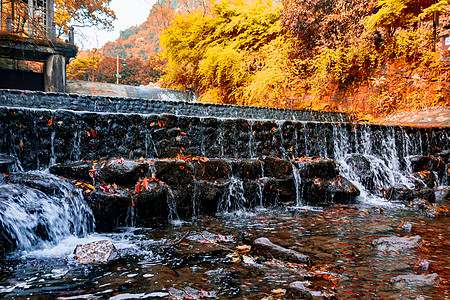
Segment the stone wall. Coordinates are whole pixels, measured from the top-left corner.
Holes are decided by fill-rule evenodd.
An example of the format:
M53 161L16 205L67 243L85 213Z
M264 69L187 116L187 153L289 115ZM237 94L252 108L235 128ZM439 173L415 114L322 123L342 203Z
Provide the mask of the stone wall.
M343 113L323 112L303 110L295 110L242 106L199 103L195 103L184 101L173 101L151 100L139 98L126 98L112 97L92 96L73 94L47 93L12 90L2 90L0 93L0 106L52 109L64 109L76 111L119 113L160 114L168 114L188 116L206 117L229 118L281 120L344 122L348 121L348 115Z
M340 160L345 154L352 153L369 154L395 163L401 166L405 164L404 157L412 155L427 155L450 149L449 128L426 128L342 123L278 121L266 121L178 116L167 114L155 115L83 112L64 110L51 110L24 108L0 107L0 152L17 157L24 169L42 169L54 164L83 160L96 160L102 157L149 158L176 158L178 154L214 158L232 158L239 159L269 156L290 159L294 157L320 156Z

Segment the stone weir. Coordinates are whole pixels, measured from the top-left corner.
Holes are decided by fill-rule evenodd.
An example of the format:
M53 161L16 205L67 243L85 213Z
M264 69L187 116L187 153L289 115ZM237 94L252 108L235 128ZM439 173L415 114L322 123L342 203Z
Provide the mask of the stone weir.
M88 112L60 109L55 110L3 106L0 110L0 152L16 159L19 170L49 169L52 173L68 178L83 190L94 213L97 231L108 231L122 225L150 226L178 217L186 219L203 214L212 214L250 207L263 206L315 204L327 202L352 202L362 193L407 201L422 197L434 202L436 186L449 186L450 128L409 127L313 121L230 119L168 114L147 114L107 112ZM40 186L39 182L31 182L22 174L9 173L3 180L10 184L22 184L35 188ZM13 95L20 99L21 93L4 92L3 97ZM23 94L24 99L38 98L39 94ZM7 159L8 168L2 168L7 172L12 171Z
M199 103L195 103L187 101L171 101L157 100L161 98L167 99L168 98L181 100L189 98L184 91L175 91L160 89L159 95L155 95L155 99L131 98L109 97L85 95L53 93L34 92L14 90L4 90L0 91L0 106L19 107L50 109L61 109L79 111L118 113L161 114L170 114L184 116L253 119L268 119L306 121L335 122L345 122L349 121L348 115L343 113L323 112L304 110L296 110L230 105ZM130 93L138 95L136 91L132 92L129 86ZM166 94L172 94L169 98Z

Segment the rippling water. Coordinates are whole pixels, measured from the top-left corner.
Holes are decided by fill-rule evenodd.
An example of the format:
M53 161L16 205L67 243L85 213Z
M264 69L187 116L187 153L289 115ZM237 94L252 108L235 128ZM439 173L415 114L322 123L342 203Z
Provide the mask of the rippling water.
M335 292L338 299L450 299L450 244L449 217L431 217L407 207L386 205L382 208L373 206L359 205L350 206L334 205L320 208L287 208L283 210L258 210L251 212L240 211L214 218L206 218L187 223L181 223L160 229L122 228L117 233L100 235L94 234L82 239L72 237L64 240L56 246L31 252L16 253L3 262L0 280L0 297L15 299L178 299L201 296L223 299L261 299L270 295L274 289L284 289L292 282L298 280L311 282L309 288L318 299L324 299L323 295ZM297 266L275 261L256 259L255 263L233 262L226 256L238 246L251 243L256 237L266 237L277 244L311 256L313 268L304 270ZM102 239L111 239L121 254L121 259L105 265L82 266L77 263L71 254L76 245ZM424 241L423 246L401 252L385 252L377 250L372 242L380 237L420 235ZM395 285L390 280L399 275L437 273L441 279L428 286L421 286L417 284ZM219 237L219 245L207 243L202 238Z

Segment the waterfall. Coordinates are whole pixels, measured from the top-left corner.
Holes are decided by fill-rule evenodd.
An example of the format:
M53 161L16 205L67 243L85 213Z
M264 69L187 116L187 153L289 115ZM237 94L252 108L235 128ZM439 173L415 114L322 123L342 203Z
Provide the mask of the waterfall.
M249 121L249 140L248 144L249 150L249 158L254 158L255 156L255 145L253 129L253 121Z
M52 243L56 243L69 235L84 236L93 230L93 213L84 200L80 190L74 188L71 184L60 178L43 171L33 171L21 175L27 178L33 178L43 187L37 188L30 188L28 180L19 178L18 182L22 181L25 183L6 183L0 184L0 230L3 236L11 243L11 247L21 250L31 250Z
M240 210L245 209L245 204L248 202L244 195L245 192L242 179L232 176L230 179L227 190L221 198L218 207L218 213L227 213L225 212Z
M302 206L302 185L300 173L298 168L296 164L292 163L294 181L295 185L296 193L296 205L297 207Z
M54 148L55 131L53 130L52 129L51 136L51 149L50 162L50 166L52 166L56 164L56 160Z
M383 191L395 185L404 185L410 187L414 186L411 180L406 174L410 173L410 165L408 168L408 160L405 160L405 170L402 170L401 166L399 153L409 154L411 150L411 141L403 130L401 134L402 142L399 146L396 142L396 133L393 127L382 128L382 130L376 131L372 130L370 126L366 125L354 125L351 130L347 130L344 125L333 125L334 156L335 160L340 166L340 173L354 184L361 192L361 198L364 199L370 196L380 196ZM352 133L353 130L353 136L355 147L351 147Z

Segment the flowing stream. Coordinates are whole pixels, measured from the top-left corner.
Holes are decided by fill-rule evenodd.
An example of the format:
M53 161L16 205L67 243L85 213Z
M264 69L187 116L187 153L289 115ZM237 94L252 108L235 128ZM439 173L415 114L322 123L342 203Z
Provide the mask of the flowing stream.
M326 299L327 295L335 294L338 299L450 299L450 232L448 216L435 216L425 210L389 202L380 197L380 192L394 185L412 186L408 156L421 154L422 148L421 140L405 133L401 153L397 152L394 130L386 131L380 139L367 125L353 134L336 125L333 129L334 153L329 153L329 148L313 149L310 136L295 130L295 142L305 139L304 152L331 156L339 163L341 175L349 179L362 193L353 205L331 204L320 207L309 207L303 205L301 189L302 179L297 167L293 165L293 176L296 188L295 203L286 207L264 208L261 186L256 194L258 207L254 209L243 209L250 199L245 198L243 180L234 174L215 216L198 216L194 207L194 217L187 222L177 219L175 203L170 199L171 224L163 228L146 228L126 227L107 234L94 233L92 213L79 191L64 180L43 172L35 172L30 175L48 178L37 188L25 187L24 183L0 183L0 222L3 226L1 243L10 243L15 250L0 263L0 296L8 299L202 299L206 298L227 299L282 299L274 291L286 288L292 281L304 281L317 299ZM238 246L249 245L257 237L266 237L275 243L310 256L313 267L309 268L274 260L254 257L247 253L244 261L234 262L228 255L238 251ZM81 265L74 258L73 251L76 245L104 239L113 240L121 258L103 265ZM417 235L421 237L422 243L413 248L400 251L382 251L373 242L384 237L408 237ZM430 283L412 282L397 282L400 275L430 275L435 273L439 278ZM368 166L374 185L370 186L351 164L354 159L362 161ZM145 141L145 152L158 154L151 136L148 132ZM256 154L252 128L248 142L251 156ZM224 155L223 132L219 132L220 155ZM283 149L283 156L292 156L297 150ZM441 176L437 180L443 184L448 179ZM59 188L48 190L49 185ZM263 172L260 180L265 179Z

